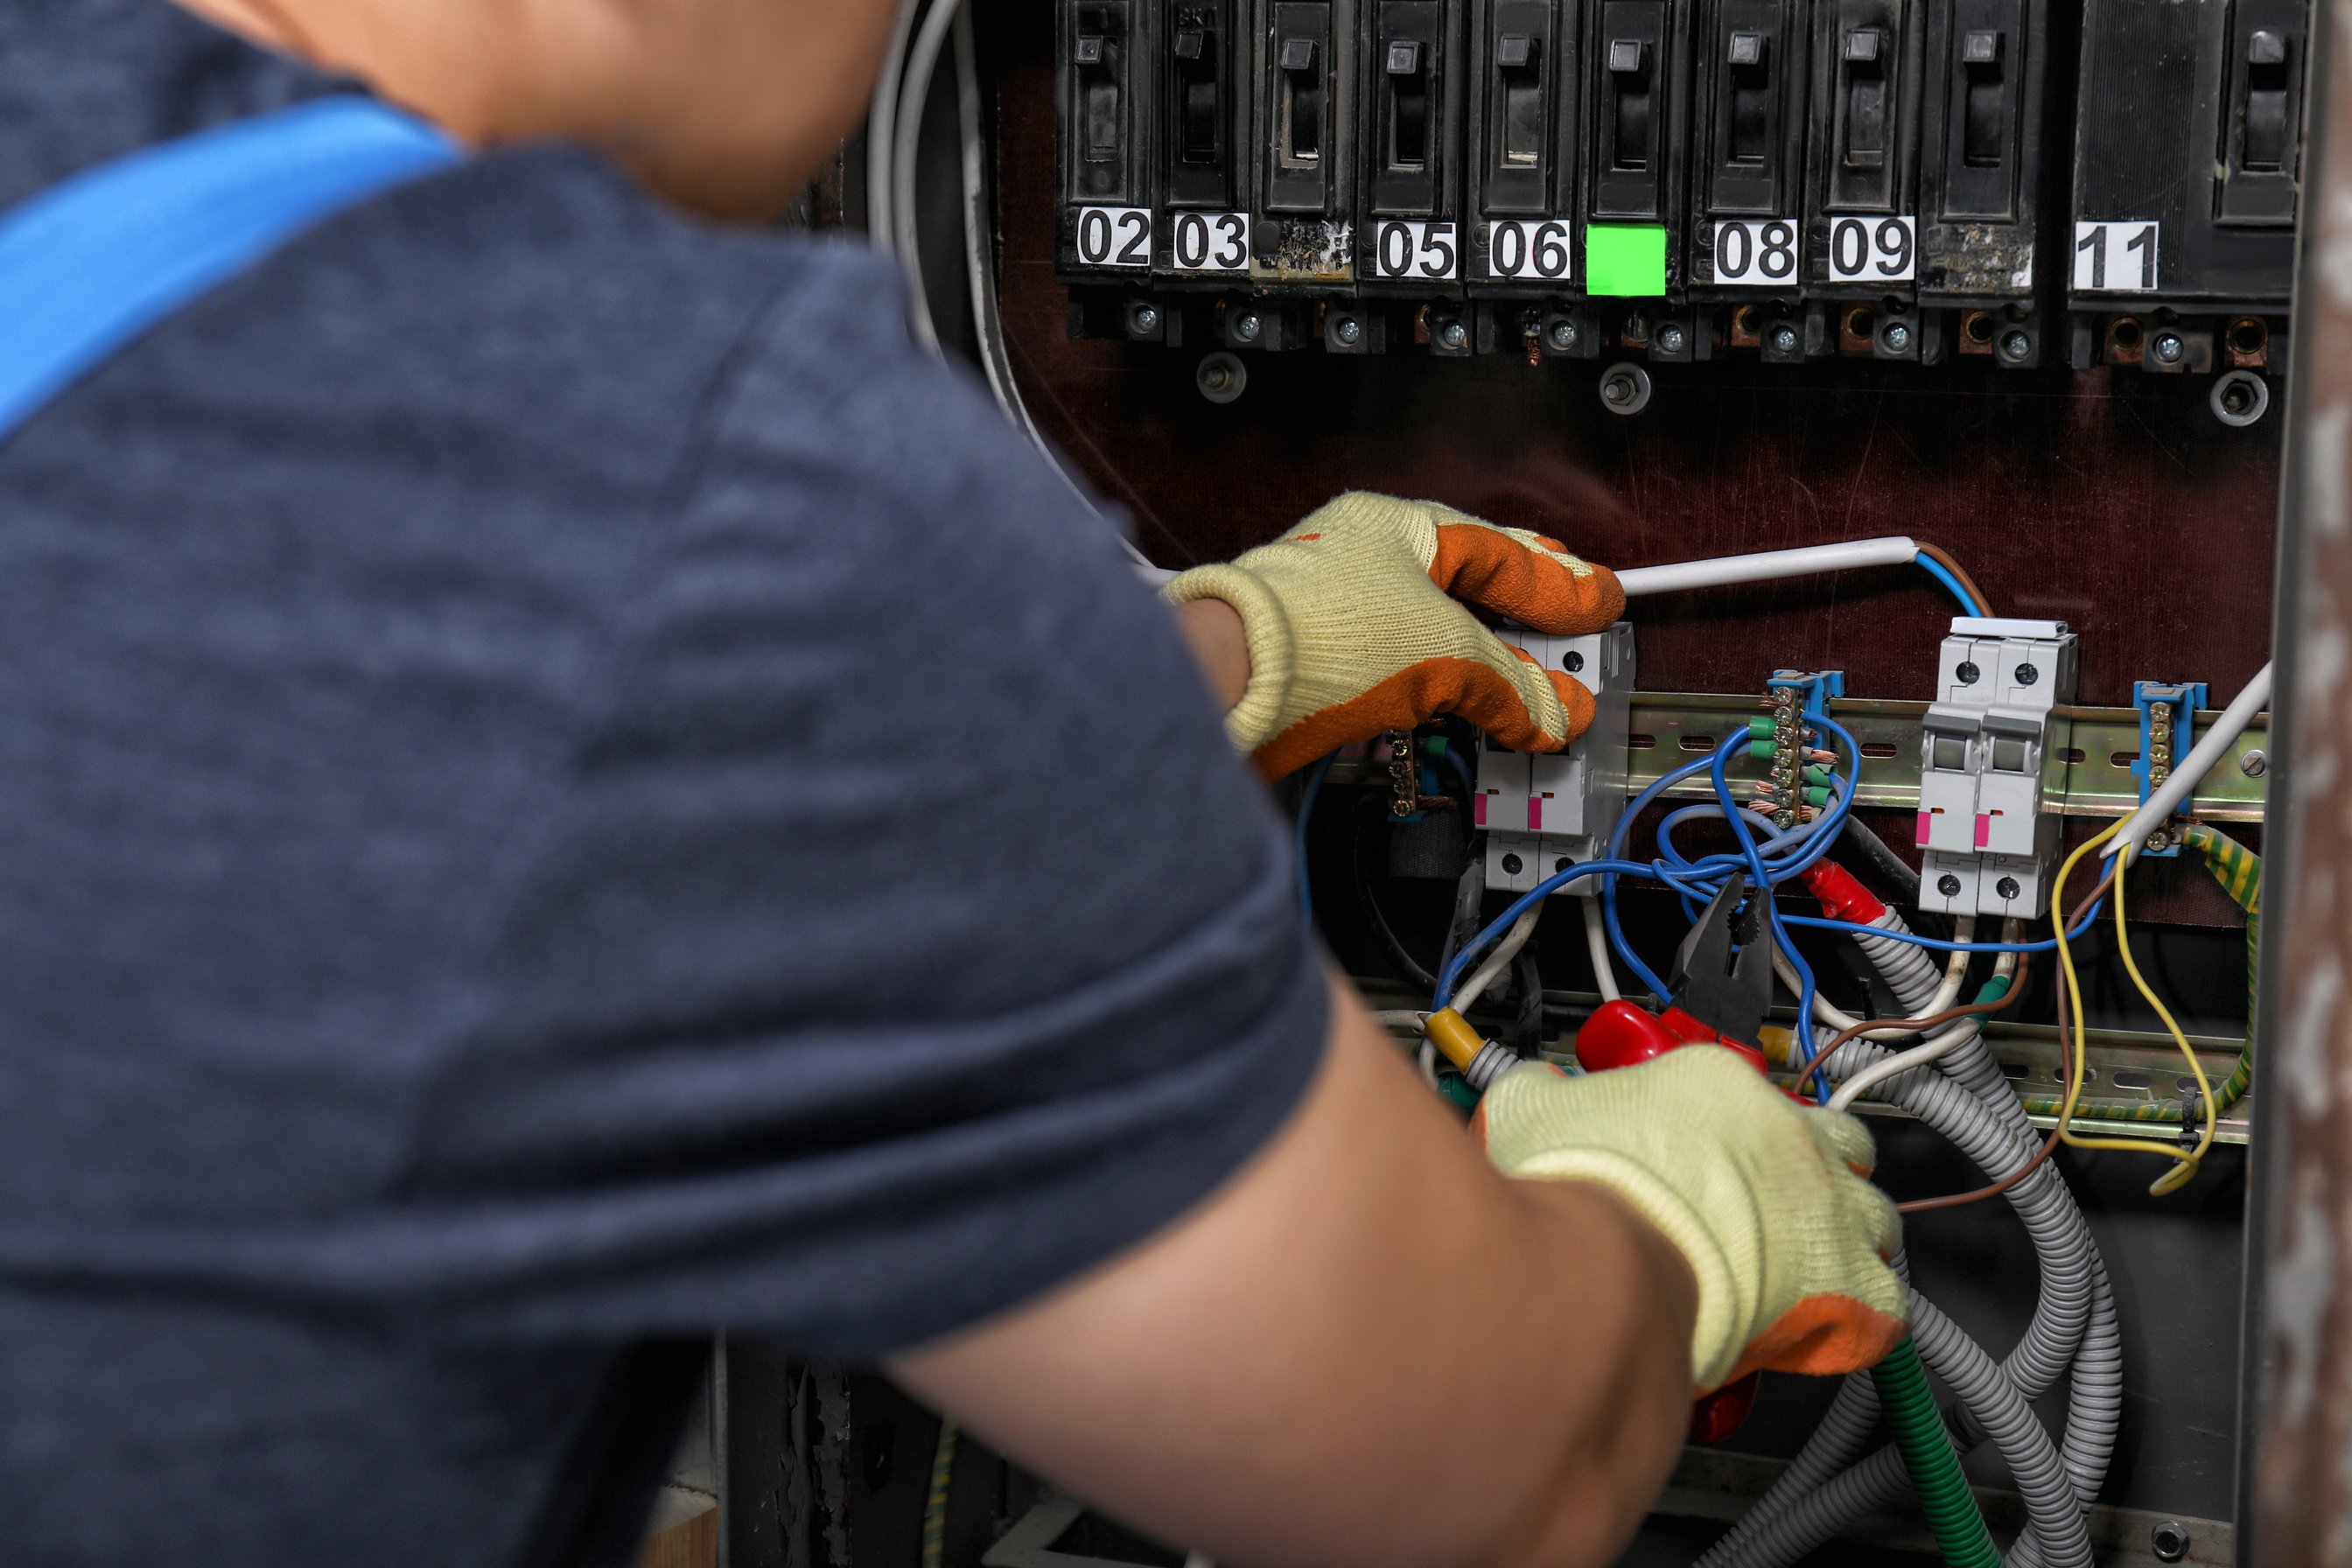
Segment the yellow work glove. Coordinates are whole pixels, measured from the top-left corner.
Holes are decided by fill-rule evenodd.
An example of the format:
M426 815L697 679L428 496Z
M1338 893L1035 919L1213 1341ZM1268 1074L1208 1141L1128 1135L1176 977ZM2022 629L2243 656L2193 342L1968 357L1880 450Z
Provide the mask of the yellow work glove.
M1587 687L1562 672L1546 670L1493 637L1463 600L1548 634L1576 637L1603 629L1622 616L1625 596L1612 574L1575 558L1560 543L1527 531L1496 528L1441 506L1356 492L1331 502L1284 538L1226 564L1200 568L1177 577L1165 591L1171 604L1215 597L1233 606L1244 623L1253 668L1248 688L1227 719L1230 736L1268 778L1278 778L1340 747L1424 723L1438 714L1459 714L1507 747L1528 752L1558 752L1591 724L1595 700Z
M1865 1180L1874 1156L1871 1136L1853 1117L1796 1104L1729 1050L1693 1045L1636 1067L1577 1078L1530 1064L1512 1069L1486 1093L1478 1119L1490 1159L1514 1178L1591 1181L1615 1192L1683 1253L1698 1282L1698 1310L1692 1348L1693 1380L1706 1394L1762 1369L1830 1376L1872 1367L1907 1332L1907 1294L1887 1264L1900 1242L1900 1220L1891 1202Z

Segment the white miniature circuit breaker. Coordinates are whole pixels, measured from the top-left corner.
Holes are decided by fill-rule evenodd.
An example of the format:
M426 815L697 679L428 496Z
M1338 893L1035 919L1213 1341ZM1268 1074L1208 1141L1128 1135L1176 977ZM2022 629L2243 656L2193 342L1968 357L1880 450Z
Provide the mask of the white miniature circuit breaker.
M1922 777L1916 843L1925 851L1919 907L1948 914L2030 918L2042 911L2060 841L2061 818L2043 810L2047 784L2063 777L2071 733L2053 711L2075 699L2079 639L2059 622L1965 617L1956 620L1940 655L1937 698L1923 720Z
M1562 752L1532 757L1503 749L1488 740L1480 756L1474 825L1487 834L1487 885L1490 889L1525 892L1571 864L1601 858L1627 805L1630 701L1635 677L1634 644L1631 624L1620 623L1599 634L1575 637L1551 637L1508 627L1496 633L1504 641L1522 649L1545 668L1572 674L1595 693L1598 712L1591 731ZM1572 895L1585 889L1573 883L1565 891Z

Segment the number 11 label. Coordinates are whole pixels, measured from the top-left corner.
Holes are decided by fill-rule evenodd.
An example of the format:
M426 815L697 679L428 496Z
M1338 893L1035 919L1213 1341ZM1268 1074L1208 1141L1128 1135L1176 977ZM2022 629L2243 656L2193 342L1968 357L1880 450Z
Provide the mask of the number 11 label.
M2158 286L2159 225L2152 221L2132 220L2118 222L2076 222L2072 287L2077 291L2123 293L2155 291Z

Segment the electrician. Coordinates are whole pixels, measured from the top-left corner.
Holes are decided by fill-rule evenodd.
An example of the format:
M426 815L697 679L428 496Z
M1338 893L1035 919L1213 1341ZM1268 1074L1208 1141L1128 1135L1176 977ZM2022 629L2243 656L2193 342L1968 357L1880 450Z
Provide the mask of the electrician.
M1297 921L1284 832L1228 736L1274 774L1348 742L1455 710L1522 747L1557 748L1590 719L1590 696L1504 651L1463 600L1564 633L1618 615L1615 581L1549 542L1416 504L1349 497L1270 548L1178 580L1173 618L981 395L907 342L891 268L868 253L763 229L859 114L890 23L886 0L15 0L0 11L1 377L32 363L0 461L0 688L7 800L0 951L0 1507L12 1563L454 1567L625 1561L712 1332L878 1365L1017 1458L1145 1529L1242 1564L1598 1564L1612 1560L1668 1473L1695 1394L1759 1366L1832 1373L1868 1364L1903 1332L1894 1228L1858 1125L1795 1105L1713 1047L1591 1080L1520 1068L1486 1097L1480 1148L1422 1088ZM362 82L455 140L356 99ZM257 242L299 192L310 219Z

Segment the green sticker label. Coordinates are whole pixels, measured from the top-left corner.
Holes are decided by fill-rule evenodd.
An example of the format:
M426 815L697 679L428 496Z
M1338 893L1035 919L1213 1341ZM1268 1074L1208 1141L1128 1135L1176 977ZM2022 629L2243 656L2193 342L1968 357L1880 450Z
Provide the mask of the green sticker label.
M1662 297L1667 293L1666 229L1659 225L1587 225L1586 231L1587 293L1593 296Z

